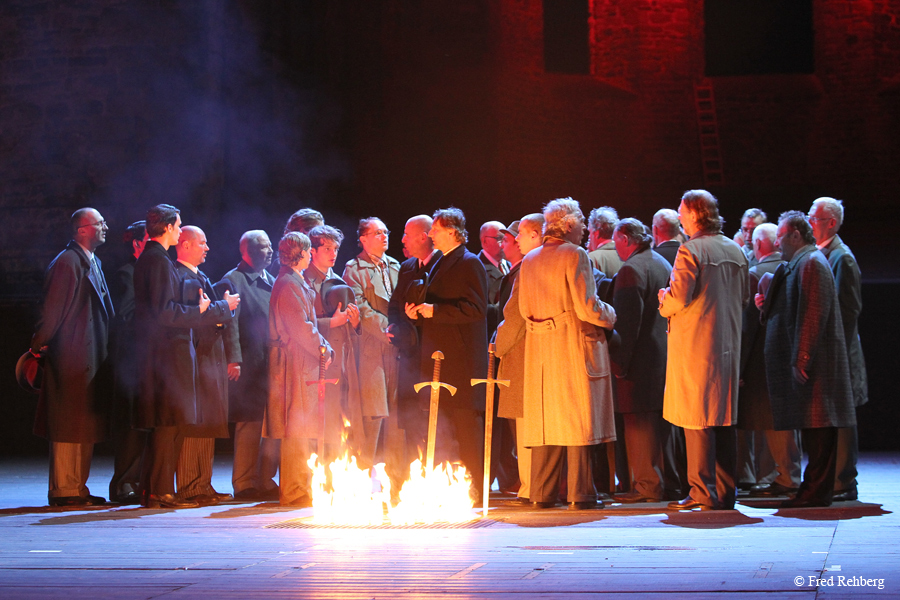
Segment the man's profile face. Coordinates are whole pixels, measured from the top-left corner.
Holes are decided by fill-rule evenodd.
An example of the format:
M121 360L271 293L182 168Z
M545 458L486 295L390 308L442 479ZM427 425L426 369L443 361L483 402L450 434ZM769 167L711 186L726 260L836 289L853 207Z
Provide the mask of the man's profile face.
M523 256L527 255L530 251L540 246L542 241L541 233L536 231L528 222L523 222L520 226L516 241L520 252Z
M619 231L616 231L613 235L613 240L615 248L620 260L624 261L628 259L632 253L632 248L630 242L626 236Z
M685 234L689 237L693 237L697 232L696 217L692 211L685 205L684 201L681 201L678 208L678 216Z
M435 221L427 236L432 239L434 246L439 250L445 254L454 248L457 244L455 233L455 229L444 227L439 221Z
M484 230L480 237L481 245L484 251L491 256L499 259L503 258L501 243L504 236L503 235L496 226L487 226Z
M105 243L108 230L108 226L99 212L95 210L90 210L83 216L78 228L78 234L85 246L93 250Z
M329 239L325 239L319 247L310 249L312 264L319 270L324 273L335 264L340 245Z
M182 220L180 214L177 214L175 223L166 225L166 231L163 237L169 246L176 245L181 235L181 230Z
M577 245L580 245L583 239L586 228L583 215L579 213L579 217L580 217L567 236L566 235L567 240Z
M273 257L273 250L271 242L267 235L263 235L250 240L247 247L247 252L251 266L257 269L263 269L271 264Z
M509 233L504 233L501 245L503 256L509 260L517 259L520 253L516 241L516 237Z
M209 251L209 247L205 233L201 233L188 242L187 262L192 264L198 266L204 262Z
M786 261L790 261L799 247L799 233L795 230L785 221L778 225L775 244L782 252L782 259Z
M423 250L428 246L425 241L427 237L426 233L418 223L408 222L405 226L402 241L403 246L409 256L415 256L419 257L424 254Z
M752 246L752 233L759 224L756 218L746 217L741 221L741 232L746 246Z
M811 208L808 214L808 220L811 226L814 237L818 245L833 237L833 228L837 221L830 216L824 205L820 204L814 204Z
M387 250L389 245L389 231L383 222L376 219L368 224L366 231L359 239L363 250L369 255L380 258Z

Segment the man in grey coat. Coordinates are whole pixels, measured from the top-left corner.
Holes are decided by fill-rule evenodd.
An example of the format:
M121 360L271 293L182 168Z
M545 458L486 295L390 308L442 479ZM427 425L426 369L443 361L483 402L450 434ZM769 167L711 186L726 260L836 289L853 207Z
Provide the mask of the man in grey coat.
M844 336L834 279L826 259L816 248L811 228L804 214L796 210L780 215L776 240L787 263L779 266L765 295L757 294L755 301L767 323L765 352L767 379L775 429L801 429L803 449L810 455L799 491L795 497L783 503L782 507L810 507L831 505L833 495L837 454L837 428L854 426L856 422Z
M825 197L815 200L809 212L809 220L817 246L829 262L835 279L847 351L855 408L868 402L866 369L857 324L862 307L860 270L852 252L837 234L843 222L844 210L842 202L833 198ZM834 501L856 500L858 496L857 485L858 436L856 426L838 429L838 452Z
M106 439L112 380L108 349L109 328L114 312L107 285L94 251L105 242L108 226L100 213L92 208L81 208L71 216L72 241L49 265L45 279L43 308L31 346L31 353L44 358L44 374L35 424L35 434L50 439L49 502L50 506L85 506L105 503L104 498L90 495L87 485L94 444Z

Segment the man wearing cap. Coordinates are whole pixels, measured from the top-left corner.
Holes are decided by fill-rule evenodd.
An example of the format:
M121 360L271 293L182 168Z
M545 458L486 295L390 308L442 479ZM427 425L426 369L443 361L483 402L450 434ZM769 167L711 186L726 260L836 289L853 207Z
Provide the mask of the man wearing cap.
M325 374L327 379L338 379L338 385L326 385L326 442L330 456L326 460L331 461L339 449L343 424L340 416L348 418L351 424L351 442L355 451L362 453L365 446L365 434L359 397L356 362L356 347L360 333L360 312L353 300L353 295L333 269L340 246L344 238L342 232L328 225L319 225L309 231L311 262L303 274L305 280L315 293L314 301L318 330L334 350L334 358Z
M388 326L388 305L399 274L400 262L386 254L390 233L383 221L374 217L360 219L357 233L361 253L345 265L343 278L353 291L355 301L360 313L361 331L359 339L358 371L359 389L366 442L361 461L363 466L370 466L373 462L383 423L387 418L385 437L386 466L401 483L403 479L397 470L405 461L405 437L397 424L397 350L386 333Z
M104 504L104 498L90 495L87 484L94 444L106 439L111 388L111 373L108 358L109 325L114 313L106 281L94 251L105 242L108 226L100 213L92 208L81 208L71 216L72 241L49 265L45 280L42 313L32 340L31 354L44 357L44 372L34 432L50 440L49 501L50 506L80 506Z

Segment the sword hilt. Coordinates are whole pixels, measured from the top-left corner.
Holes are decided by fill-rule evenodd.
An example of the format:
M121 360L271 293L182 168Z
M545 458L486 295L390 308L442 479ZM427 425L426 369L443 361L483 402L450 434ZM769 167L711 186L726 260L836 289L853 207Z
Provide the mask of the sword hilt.
M435 351L432 355L432 359L434 360L433 375L432 382L440 382L441 361L445 358L441 351Z
M326 364L326 359L327 347L324 345L320 345L319 348L320 357L319 364L319 380L325 380Z

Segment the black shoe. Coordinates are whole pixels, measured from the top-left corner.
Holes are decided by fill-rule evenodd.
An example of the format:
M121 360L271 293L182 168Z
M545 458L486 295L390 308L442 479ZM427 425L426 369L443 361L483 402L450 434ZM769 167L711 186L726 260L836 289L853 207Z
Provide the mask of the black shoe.
M245 501L250 502L260 501L261 497L260 492L255 488L251 487L236 492L233 496L235 500Z
M663 499L645 496L639 492L635 491L626 493L613 495L613 501L616 502L626 504L652 502L661 502Z
M153 494L149 494L145 506L148 508L196 508L200 506L198 503L190 500L180 499L174 494L165 494L159 495Z
M767 484L759 484L752 487L749 494L749 497L784 497L797 493L798 488L789 488L776 482L774 482Z
M605 508L603 501L578 501L568 503L568 510L585 510Z
M830 506L831 502L827 503L823 501L808 497L798 495L797 497L785 501L780 504L780 508L798 508L821 507L825 507Z
M713 507L704 504L695 500L689 496L681 500L670 502L667 506L668 509L673 510L692 510L699 507L702 511L708 510L712 510Z
M219 493L212 489L212 494L208 494L217 500L216 501L220 503L223 502L228 502L233 500L234 498L232 494L224 493Z
M529 505L531 503L529 498L525 497L516 497L514 502L520 503L525 505Z
M66 497L52 497L48 499L48 505L55 507L69 507L88 506L92 505L88 497L74 496L70 496Z
M139 494L134 491L130 491L130 492L119 494L113 497L113 501L121 505L136 505L141 503L141 499Z
M208 494L196 494L196 495L185 498L185 500L195 503L200 506L208 506L215 505L219 504L219 500L215 496Z
M538 509L547 509L555 507L557 503L552 501L544 502L535 501L531 503L531 507Z
M858 493L857 489L850 489L839 492L835 492L833 499L834 502L852 501L858 500Z

